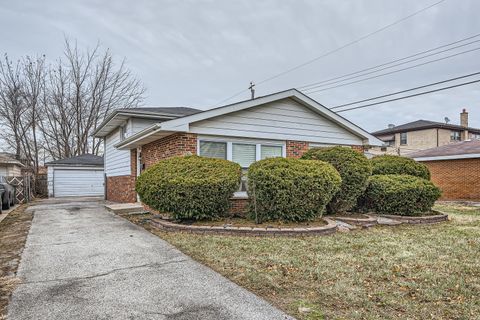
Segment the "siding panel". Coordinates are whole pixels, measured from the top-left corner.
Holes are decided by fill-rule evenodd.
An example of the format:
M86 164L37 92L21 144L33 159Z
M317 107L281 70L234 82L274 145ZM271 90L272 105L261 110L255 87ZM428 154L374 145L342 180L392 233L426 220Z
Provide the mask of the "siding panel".
M305 141L319 143L355 145L362 145L362 139L331 121L321 116L302 105L290 99L286 99L264 105L222 116L197 122L190 125L190 131L199 134L206 134L268 139Z
M130 150L118 150L113 146L119 142L120 142L120 129L117 129L110 134L106 137L105 164L105 174L108 176L115 176L130 175Z

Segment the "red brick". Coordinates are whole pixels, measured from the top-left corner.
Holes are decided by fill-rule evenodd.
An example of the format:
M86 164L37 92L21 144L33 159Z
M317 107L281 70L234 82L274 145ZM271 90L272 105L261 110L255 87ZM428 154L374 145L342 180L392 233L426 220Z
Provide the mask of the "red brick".
M286 143L286 157L289 158L300 158L303 154L309 150L309 143L304 141L295 141L287 140Z
M177 133L152 142L142 146L142 162L145 166L145 169L155 164L160 160L175 156L190 155L197 155L197 135L190 133Z
M431 173L431 181L442 190L442 195L441 200L480 200L480 189L478 186L478 181L480 181L480 159L459 159L455 160L451 160L431 161L421 162L427 165Z

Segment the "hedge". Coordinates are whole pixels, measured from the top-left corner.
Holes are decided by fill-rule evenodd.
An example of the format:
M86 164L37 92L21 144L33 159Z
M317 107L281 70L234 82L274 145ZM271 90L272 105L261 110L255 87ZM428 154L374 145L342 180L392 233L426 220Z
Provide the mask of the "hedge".
M374 175L369 178L368 185L362 200L364 208L368 210L372 210L378 213L405 215L419 215L430 211L436 200L440 197L441 193L440 189L431 182L425 179L408 175Z
M184 157L176 157L163 160L148 169L139 176L136 183L136 189L142 202L159 211L169 213L173 219L210 219L224 215L229 209L229 199L238 188L240 181L241 169L238 164L226 160L198 157L200 156L188 156Z
M311 149L303 155L302 159L321 160L327 162L334 166L341 176L342 180L341 188L334 196L327 206L328 213L346 212L356 205L358 197L362 195L366 188L368 179L372 172L371 163L363 154L350 148L342 147L331 147L329 148L315 148Z
M332 165L322 161L278 158L272 158L259 161L251 165L248 171L248 191L250 199L250 217L255 218L259 222L271 220L292 221L298 221L311 220L323 214L326 206L330 201L335 193L340 189L341 177Z
M372 175L399 174L405 174L422 178L430 180L430 174L429 170L427 166L414 160L410 158L403 157L390 155L384 155L380 156L377 156L371 159L372 165Z

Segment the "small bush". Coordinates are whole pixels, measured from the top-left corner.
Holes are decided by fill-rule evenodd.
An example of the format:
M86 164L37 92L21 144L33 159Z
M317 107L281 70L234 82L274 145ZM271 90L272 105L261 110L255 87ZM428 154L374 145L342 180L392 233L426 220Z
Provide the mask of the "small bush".
M400 174L405 174L422 178L430 180L430 174L429 170L427 166L414 160L410 158L403 157L390 155L381 155L383 156L378 156L371 159L372 165L372 174L375 175Z
M431 182L425 179L407 175L374 175L369 178L368 185L362 200L364 207L368 210L372 210L378 213L405 215L421 215L422 213L429 212L437 199L441 196L441 190Z
M310 220L321 215L335 193L339 190L341 183L341 177L332 165L322 161L276 158L272 158L259 161L251 165L248 171L250 206L250 217L256 217L259 222L271 220L296 221Z
M334 166L339 173L342 179L341 188L334 196L327 206L327 211L330 213L344 212L349 210L356 205L358 197L362 195L366 188L367 184L367 180L370 176L372 172L371 163L364 155L350 148L342 147L333 147L329 148L313 148L304 154L303 159L320 160L327 162Z
M239 186L241 169L238 164L226 160L206 158L195 156L188 156L184 157L176 157L162 160L141 174L138 178L136 188L142 202L157 210L168 213L175 219L209 219L224 215L229 208L229 199Z

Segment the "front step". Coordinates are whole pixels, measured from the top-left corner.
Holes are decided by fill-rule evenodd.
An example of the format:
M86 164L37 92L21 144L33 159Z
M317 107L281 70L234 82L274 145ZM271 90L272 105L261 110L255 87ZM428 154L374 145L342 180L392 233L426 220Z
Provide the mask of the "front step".
M135 214L144 213L146 212L141 203L137 202L135 203L119 203L105 204L105 208L110 211L116 214Z

